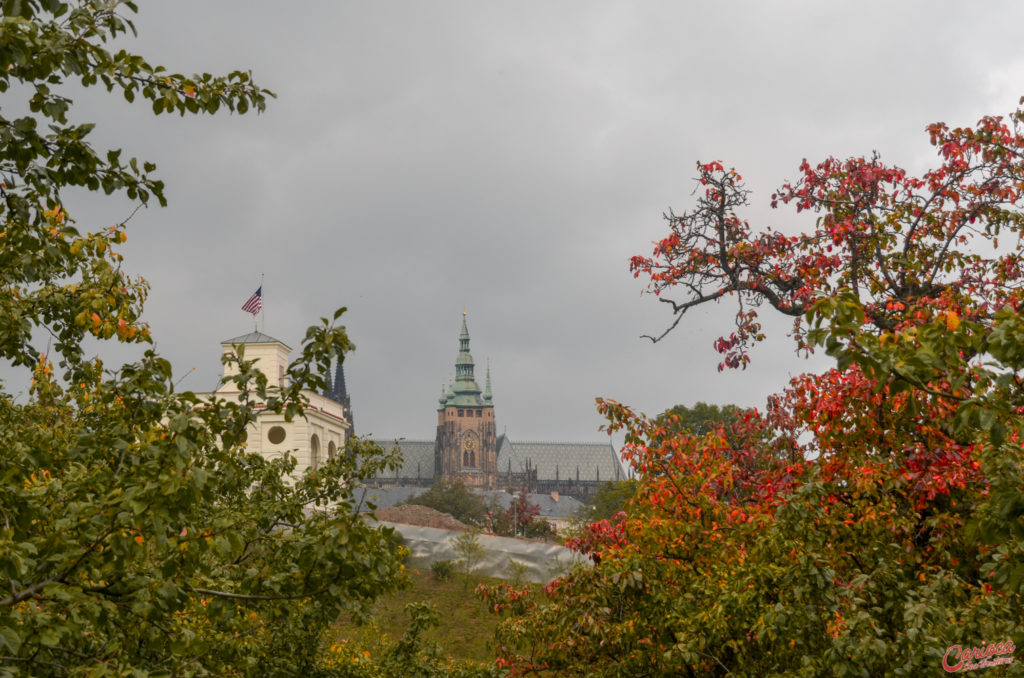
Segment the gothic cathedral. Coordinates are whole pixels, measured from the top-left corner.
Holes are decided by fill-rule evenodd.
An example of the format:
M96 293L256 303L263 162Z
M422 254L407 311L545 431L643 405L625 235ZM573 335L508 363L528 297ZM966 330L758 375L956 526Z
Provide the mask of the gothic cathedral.
M438 409L438 422L435 446L435 479L459 480L469 487L495 489L497 477L497 459L498 453L489 369L483 394L474 377L474 362L469 350L469 335L464 312L459 342L459 351L456 361L456 380L441 392Z

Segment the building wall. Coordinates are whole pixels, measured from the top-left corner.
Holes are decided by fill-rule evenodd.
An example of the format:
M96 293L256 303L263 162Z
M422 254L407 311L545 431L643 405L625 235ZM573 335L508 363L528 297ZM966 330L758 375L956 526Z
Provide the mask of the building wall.
M453 480L460 480L468 486L492 489L495 487L497 466L497 448L493 406L471 407L449 406L438 412L438 426L436 440L435 477Z
M308 403L304 418L298 416L288 423L283 415L261 410L248 432L247 449L269 459L281 458L286 453L295 457L296 465L293 474L296 478L322 463L331 455L345 448L349 427L344 406L336 401L311 391L303 391ZM268 384L273 388L283 386L291 349L283 343L263 335L257 342L238 342L231 340L222 344L223 353L232 353L239 343L244 347L244 359L256 361L256 365L268 378ZM233 383L224 383L216 392L205 396L236 400L239 394ZM225 366L224 377L229 378L238 374L237 365L229 361ZM258 409L262 404L256 403Z

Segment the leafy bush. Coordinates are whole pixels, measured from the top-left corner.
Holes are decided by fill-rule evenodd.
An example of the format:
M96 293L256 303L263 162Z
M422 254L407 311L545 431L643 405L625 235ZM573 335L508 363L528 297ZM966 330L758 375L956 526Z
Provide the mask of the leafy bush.
M499 508L496 501L492 501L491 507L492 519L492 529L495 534L506 536L523 536L531 538L551 538L555 536L555 530L543 519L537 518L539 507L528 500L527 490L522 487L517 496L506 510Z
M553 539L557 536L557 532L547 520L543 518L533 517L523 528L523 536L530 539L541 539L548 540Z
M437 580L442 581L448 580L451 577L455 570L455 563L451 560L438 560L431 564L430 568L433 575Z
M626 507L627 502L633 498L639 486L639 482L636 478L602 484L589 503L576 511L574 515L568 530L571 536L580 536L588 523L601 520L611 520Z
M404 504L422 505L450 515L464 523L474 526L482 526L486 524L487 509L482 499L475 495L460 482L451 482L439 481L431 486L426 492L409 498Z
M427 603L411 603L404 609L410 620L408 628L401 638L394 640L389 639L386 633L381 633L375 646L368 650L356 644L342 640L331 645L327 650L315 676L324 678L392 678L399 675L405 678L496 678L507 674L496 665L469 660L454 659L445 656L440 646L424 637L426 631L440 624L440 615L435 607Z

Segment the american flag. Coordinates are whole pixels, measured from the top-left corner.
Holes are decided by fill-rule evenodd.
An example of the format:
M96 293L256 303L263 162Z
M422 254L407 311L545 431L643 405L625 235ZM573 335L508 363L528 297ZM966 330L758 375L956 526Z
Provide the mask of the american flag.
M261 311L262 305L262 285L255 292L242 306L242 310L250 313L255 316Z

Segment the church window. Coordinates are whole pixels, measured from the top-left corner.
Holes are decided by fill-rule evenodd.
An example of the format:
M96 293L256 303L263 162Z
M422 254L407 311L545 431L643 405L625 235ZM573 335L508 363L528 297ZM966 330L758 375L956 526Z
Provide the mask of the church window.
M476 416L479 418L482 417L482 410L477 410L476 412Z
M458 411L458 415L459 417L463 417L464 415L464 409L459 409Z

